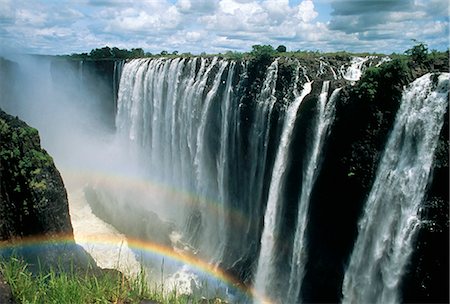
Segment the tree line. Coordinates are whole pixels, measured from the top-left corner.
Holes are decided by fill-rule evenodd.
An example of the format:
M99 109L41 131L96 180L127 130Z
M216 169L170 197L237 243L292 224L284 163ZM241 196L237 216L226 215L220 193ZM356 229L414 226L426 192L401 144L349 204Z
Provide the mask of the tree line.
M326 55L345 57L351 56L352 54L342 51L331 53L322 53L318 51L305 51L307 50L288 51L285 45L280 45L276 48L270 45L253 45L251 51L247 52L228 51L223 54L217 54L224 57L237 60L242 59L267 59L282 55L298 57L314 57ZM127 59L162 56L176 56L187 57L194 56L190 53L180 53L177 51L169 52L164 50L157 54L153 54L149 52L145 52L142 48L122 49L106 46L105 47L93 49L88 53L75 53L68 56L74 59L81 59L104 60ZM397 54L393 53L390 57L407 56L413 62L420 64L427 63L443 56L448 56L448 50L444 52L433 50L430 52L427 45L414 39L414 46L407 50L402 54ZM213 56L202 52L199 56Z

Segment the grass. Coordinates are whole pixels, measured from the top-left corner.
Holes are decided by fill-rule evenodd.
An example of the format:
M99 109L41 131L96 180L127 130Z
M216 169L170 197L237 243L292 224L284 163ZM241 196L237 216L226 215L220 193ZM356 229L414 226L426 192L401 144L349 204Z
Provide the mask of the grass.
M91 270L84 273L73 271L60 271L61 267L47 271L41 271L37 274L33 274L26 263L21 258L11 257L5 260L0 261L0 270L12 290L13 296L17 303L50 303L59 304L114 303L118 304L139 303L145 300L149 303L177 303L181 304L188 303L205 303L205 299L196 299L188 295L179 295L175 290L169 293L165 293L162 287L149 288L147 276L143 268L135 277L127 278L122 273L114 271L106 271L98 275L93 275Z

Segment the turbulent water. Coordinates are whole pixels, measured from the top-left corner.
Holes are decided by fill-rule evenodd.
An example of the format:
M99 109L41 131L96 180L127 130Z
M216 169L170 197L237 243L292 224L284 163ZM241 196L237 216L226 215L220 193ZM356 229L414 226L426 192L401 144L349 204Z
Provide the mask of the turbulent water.
M285 175L289 161L289 150L297 112L300 105L306 95L310 93L311 89L311 83L307 82L304 86L300 94L296 92L296 99L287 110L286 117L277 154L272 172L272 178L270 184L269 194L264 219L264 227L261 239L261 246L258 264L255 281L256 290L265 296L270 296L269 291L273 290L271 284L273 279L278 280L277 272L273 264L273 260L276 253L275 242L282 237L277 235L280 222L280 218L278 211L281 207L283 187L285 183Z
M82 149L83 171L95 169L104 173L79 184L74 192L69 187L75 239L101 233L121 240L124 251L107 252L99 245L88 249L101 266L114 267L111 263L120 253L135 273L141 257L126 248L126 237L144 239L157 246L204 261L213 268L225 271L243 286L250 287L256 302L298 303L308 296L308 275L312 264L319 260L312 249L310 228L318 226L311 217L321 176L334 152L327 150L339 122L338 111L347 97L343 86L355 84L368 66L383 64L388 58L358 57L337 63L329 58L318 58L305 63L301 60L282 58L254 65L251 61L236 61L215 57L137 59L110 63L113 103L116 107L115 129L99 142L93 126L88 125L89 141L80 135L73 147L68 144L64 151ZM400 108L359 223L358 235L349 261L342 289L343 301L347 303L400 303L399 288L420 222L417 214L429 180L435 146L446 108L448 89L448 74L441 74L437 86L430 74L418 79L405 90ZM159 264L167 282L188 293L202 287L200 271L188 263L172 261L153 255L150 269L157 269L153 276L160 281ZM94 78L87 72L103 70L92 62L76 62L74 78L79 77L75 91L81 91ZM211 297L219 289L222 296L243 302L251 301L220 283L220 288L209 280ZM70 167L79 169L78 157L71 151ZM88 118L97 108L87 107L79 117ZM75 129L78 116L62 112L75 123L67 130ZM52 128L63 135L53 141L59 144L68 133ZM89 105L89 93L81 99ZM93 213L109 223L98 222ZM49 133L43 128L45 141ZM340 293L341 283L335 289ZM62 158L55 152L58 162Z
M320 163L321 149L328 133L330 124L334 121L335 103L341 89L335 89L328 100L329 80L323 83L322 91L319 97L314 140L310 150L307 166L302 178L301 193L299 200L299 204L293 249L292 251L291 268L289 279L289 287L286 298L288 303L293 303L298 300L302 282L304 275L304 268L306 264L307 255L306 236L306 231L310 197L313 185L319 170Z
M254 284L256 292L261 298L276 302L289 303L299 302L308 257L307 232L310 197L322 162L322 150L334 120L335 107L341 89L330 90L330 80L343 79L353 84L361 78L362 71L374 57L355 58L346 66L334 67L321 59L315 76L297 61L291 60L292 70L288 84L280 85L284 78L278 58L268 65L250 103L245 98L248 94L249 64L214 58L137 59L117 68L122 71L118 95L116 123L118 135L129 142L128 147L137 156L148 179L173 189L152 203L161 218L175 223L180 243L206 261L237 274L240 279ZM445 107L445 95L449 76L442 76L436 90L428 75L417 80L405 91L395 126L378 169L377 177L359 225L359 234L345 277L343 289L344 302L398 302L398 284L412 248L412 241L419 224L417 212L425 191ZM292 180L291 162L296 158L293 140L300 133L310 134L302 153L302 169L298 179ZM312 92L313 85L321 85L320 95L314 97L313 116L300 116L303 102ZM180 204L178 193L188 193L191 199ZM297 196L295 205L286 193ZM326 78L316 83L310 79ZM300 131L299 124L306 128Z
M416 80L404 92L393 130L389 138L371 191L368 197L362 217L359 223L359 232L344 279L343 290L343 303L400 303L399 286L408 260L413 250L413 240L420 226L419 211L424 196L432 166L434 154L448 104L449 74L443 74L439 77L437 85L433 84L432 76L428 74Z

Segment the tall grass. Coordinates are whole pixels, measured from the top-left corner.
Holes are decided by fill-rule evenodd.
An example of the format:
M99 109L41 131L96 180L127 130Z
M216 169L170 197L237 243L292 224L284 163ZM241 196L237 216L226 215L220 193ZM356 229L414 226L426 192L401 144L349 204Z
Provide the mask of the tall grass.
M11 257L0 261L0 271L11 288L15 300L19 303L31 303L42 304L46 303L63 304L112 303L120 304L131 303L140 303L145 300L145 303L177 303L181 304L194 303L209 303L203 299L199 299L189 295L179 295L176 290L166 294L162 287L155 286L151 289L148 284L147 275L143 267L135 277L126 277L118 271L102 271L96 274L91 271L82 272L71 270L61 270L63 267L52 268L47 271L39 271L36 275L31 272L28 265L21 258Z

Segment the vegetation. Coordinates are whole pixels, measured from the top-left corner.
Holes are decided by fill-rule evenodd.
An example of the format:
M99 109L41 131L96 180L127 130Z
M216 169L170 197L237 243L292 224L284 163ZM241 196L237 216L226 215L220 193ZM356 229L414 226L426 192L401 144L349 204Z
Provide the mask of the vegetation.
M76 59L90 59L94 60L111 59L120 59L139 58L153 55L150 53L145 53L142 48L133 48L130 50L124 49L120 49L116 47L111 48L107 46L102 48L98 48L91 50L89 54L88 53L74 54L70 55L71 58Z
M411 61L419 65L426 64L428 60L428 49L427 45L414 39L413 40L416 44L411 48L405 51L405 54L409 55L411 59Z
M365 52L361 53L350 53L345 51L327 52L321 52L317 50L305 50L287 51L286 46L280 45L276 48L270 45L253 45L251 50L248 52L228 51L224 53L214 54L207 54L203 52L198 56L205 57L219 56L231 60L251 60L265 62L272 59L277 56L304 59L316 59L322 57L331 57L337 60L347 60L353 56L385 56L385 54L379 53L371 53ZM190 53L181 53L176 50L171 52L164 50L157 54L146 52L141 48L133 48L130 50L105 46L105 47L94 49L88 53L74 54L67 56L73 59L94 60L103 60L126 59L153 57L190 57L197 56ZM398 54L394 53L388 56L394 59L398 59L403 61L413 68L422 67L427 68L434 65L438 70L448 65L449 51L428 50L428 46L424 43L413 39L414 45L402 54Z
M29 269L29 266L20 258L12 257L0 262L0 271L6 281L11 287L14 299L19 303L47 303L64 304L107 303L170 303L223 303L219 299L213 300L198 299L192 296L177 294L176 290L167 294L161 287L150 288L147 282L147 276L143 268L135 277L128 278L118 271L105 271L99 274L93 274L91 270L81 273L73 270L64 272L61 267L51 269L47 272L42 271L34 275Z
M286 46L282 45L279 45L276 49L277 52L279 53L283 53L287 52L287 50Z
M32 138L37 138L38 134L36 129L29 127L25 127L17 129L9 127L5 120L0 119L0 134L5 140L5 146L1 145L0 157L2 161L11 163L12 162L19 164L13 173L16 178L20 175L27 177L31 185L44 185L45 181L40 181L41 170L40 168L46 167L51 165L53 161L51 157L43 150L38 150L34 148ZM26 146L20 149L21 146ZM29 147L26 145L30 143Z
M365 72L360 80L355 87L354 91L359 98L366 101L371 102L375 101L377 97L385 92L393 93L395 90L399 93L402 91L402 86L408 83L408 79L410 79L410 71L405 62L399 59L395 59L377 67L369 67ZM397 96L398 94L393 94Z

